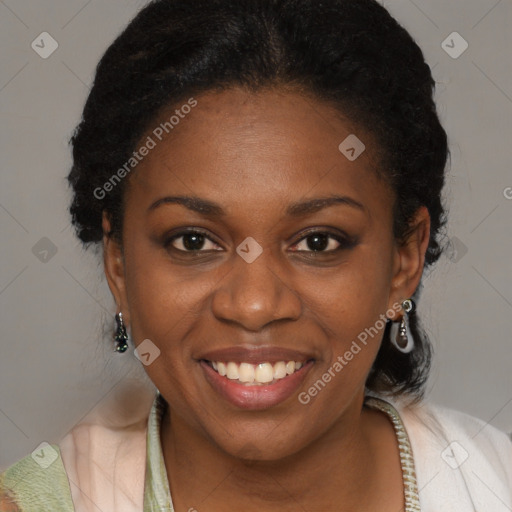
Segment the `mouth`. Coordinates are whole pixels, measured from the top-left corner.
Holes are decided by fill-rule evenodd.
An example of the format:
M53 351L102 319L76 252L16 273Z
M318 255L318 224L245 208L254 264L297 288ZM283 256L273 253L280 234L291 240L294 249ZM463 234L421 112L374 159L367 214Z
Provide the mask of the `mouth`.
M211 399L216 400L220 399L241 410L264 410L278 405L290 398L299 390L303 383L307 374L316 362L316 358L312 354L271 346L250 347L246 346L239 346L208 352L196 360L202 370L202 375L215 394Z
M291 360L287 361L283 360L272 363L267 361L255 364L248 362L220 361L211 361L203 359L202 362L212 368L218 375L243 386L271 386L297 372L309 362L313 362L313 359L295 361Z

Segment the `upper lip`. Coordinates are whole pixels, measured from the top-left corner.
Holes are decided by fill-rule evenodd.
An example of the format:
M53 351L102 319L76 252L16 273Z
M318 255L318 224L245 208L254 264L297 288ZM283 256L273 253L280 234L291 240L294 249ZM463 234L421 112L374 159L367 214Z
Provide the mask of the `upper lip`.
M311 359L315 359L313 355L301 351L272 346L259 346L255 347L245 346L236 346L227 348L214 350L208 352L202 355L198 360L203 360L221 362L234 362L238 363L245 362L253 364L257 364L265 362L274 363L281 361L290 361L305 362Z

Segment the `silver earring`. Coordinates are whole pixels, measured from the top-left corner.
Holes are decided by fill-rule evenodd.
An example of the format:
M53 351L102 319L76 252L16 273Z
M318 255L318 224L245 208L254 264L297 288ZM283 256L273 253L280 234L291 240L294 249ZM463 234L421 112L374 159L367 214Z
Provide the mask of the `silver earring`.
M414 311L415 305L412 299L407 299L402 302L402 308L404 312L402 319L398 322L392 322L390 330L390 339L394 346L402 353L410 353L414 348L414 340L411 334L408 315Z

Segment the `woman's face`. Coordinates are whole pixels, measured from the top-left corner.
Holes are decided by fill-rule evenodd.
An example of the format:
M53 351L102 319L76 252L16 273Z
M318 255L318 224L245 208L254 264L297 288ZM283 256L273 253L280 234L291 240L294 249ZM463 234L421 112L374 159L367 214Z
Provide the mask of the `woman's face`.
M371 137L347 121L327 105L289 92L266 91L253 94L234 89L218 93L210 92L196 97L197 105L160 141L152 131L175 112L168 112L148 133L157 145L141 161L126 190L122 257L117 244L105 238L106 273L115 298L130 326L133 342L141 347L147 373L169 404L173 415L227 453L242 456L248 445L260 459L277 459L301 450L335 425L359 414L365 381L380 346L386 313L414 292L420 278L428 236L428 215L420 209L416 229L407 244L398 247L392 233L393 192L376 176L376 148ZM353 133L367 148L353 161L351 147L343 154L338 146Z

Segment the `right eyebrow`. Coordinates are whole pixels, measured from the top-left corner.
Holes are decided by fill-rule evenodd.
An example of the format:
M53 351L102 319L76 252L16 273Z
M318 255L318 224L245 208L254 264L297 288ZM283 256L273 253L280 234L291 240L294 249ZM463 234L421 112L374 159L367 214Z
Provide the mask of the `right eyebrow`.
M155 201L149 206L148 211L152 211L165 204L180 204L190 210L202 214L200 215L215 217L221 217L226 215L226 213L219 204L198 197L184 196L166 196Z

